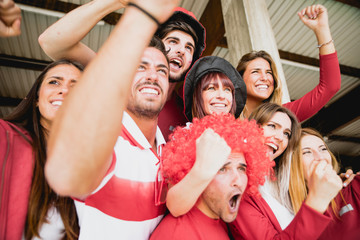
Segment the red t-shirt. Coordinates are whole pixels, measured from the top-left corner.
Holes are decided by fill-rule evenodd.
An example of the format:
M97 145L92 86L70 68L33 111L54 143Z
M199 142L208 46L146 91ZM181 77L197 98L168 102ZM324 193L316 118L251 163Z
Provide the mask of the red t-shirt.
M218 219L212 219L205 215L195 206L186 214L179 217L173 217L170 213L165 217L154 231L150 237L150 240L166 240L170 239L175 240L202 240L214 240L229 239L225 224L222 220Z
M350 184L350 185L342 189L342 194L344 198L345 202L342 199L341 195L339 194L336 196L335 201L337 205L340 217L336 217L330 206L328 210L333 219L329 224L320 237L319 240L338 239L344 239L351 240L360 239L360 176L356 176Z

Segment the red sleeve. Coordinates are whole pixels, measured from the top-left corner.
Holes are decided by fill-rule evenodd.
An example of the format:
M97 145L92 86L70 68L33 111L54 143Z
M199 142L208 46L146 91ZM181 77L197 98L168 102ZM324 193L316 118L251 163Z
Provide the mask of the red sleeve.
M341 81L340 68L336 52L331 54L325 55L320 55L320 75L319 84L312 90L299 99L282 105L294 112L300 122L301 122L311 117L319 111L339 90L341 86Z
M235 221L230 224L231 231L235 239L257 239L261 240L266 239L290 239L294 240L301 239L317 239L331 221L331 217L327 213L321 214L304 204L302 206L290 224L283 231L281 228L269 206L267 204L264 199L257 199L253 197L250 198L246 198L240 205L238 216Z

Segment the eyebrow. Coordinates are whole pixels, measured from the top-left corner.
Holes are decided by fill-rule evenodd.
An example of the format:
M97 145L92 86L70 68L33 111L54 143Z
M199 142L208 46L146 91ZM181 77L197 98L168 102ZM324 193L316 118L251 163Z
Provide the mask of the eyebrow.
M243 166L243 167L247 168L247 164L241 163L239 165Z
M171 39L179 41L180 39L177 37L170 36L166 38L165 37L165 41Z
M174 39L175 40L180 41L180 39L176 37L170 36L166 38L165 37L165 41L170 39ZM195 48L195 46L190 42L186 42L186 44L190 45L194 50Z
M272 123L280 127L282 127L282 125L278 123L273 121L269 121L268 123ZM285 130L290 132L291 135L292 133L291 129L287 128L285 128Z
M261 68L257 67L253 68L250 69L252 70L261 70ZM272 69L270 68L268 69L264 69L267 71L271 71L272 73Z
M53 76L50 76L46 78L46 80L51 79L56 79L62 81L64 81L64 78L59 76L55 76L57 75ZM78 79L72 79L69 81L78 81Z
M161 63L155 66L158 68L164 68L168 70L169 70L169 67L166 65ZM141 64L146 65L150 65L150 64L147 60L143 60L142 59Z

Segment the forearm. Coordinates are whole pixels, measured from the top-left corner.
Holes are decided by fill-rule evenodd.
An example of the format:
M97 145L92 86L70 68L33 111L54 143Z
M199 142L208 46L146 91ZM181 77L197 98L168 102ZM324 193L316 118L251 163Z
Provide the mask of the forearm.
M323 26L325 27L321 27L315 30L314 31L315 34L317 39L318 45L324 44L320 47L319 50L320 55L324 55L333 53L336 51L335 48L334 42L330 42L329 44L328 42L332 40L332 38L329 26ZM325 43L328 43L328 44L326 44Z
M95 59L89 64L79 82L70 93L64 102L53 124L48 146L49 147L46 174L50 185L58 192L63 195L70 195L76 197L81 197L90 193L99 185L110 165L110 157L118 135L121 129L121 122L123 111L126 105L131 84L141 57L152 36L156 29L157 25L141 12L134 8L128 8L104 45L100 50Z
M85 45L80 42L101 19L108 14L122 7L123 7L118 1L108 0L103 0L101 1L95 0L77 8L70 12L43 32L39 38L39 43L46 54L51 58L55 60L66 58L76 60L86 66L95 56L95 52Z
M198 174L194 173L193 168L182 180L173 186L169 189L167 194L166 203L167 207L173 216L177 217L186 214L195 204L197 200L201 194L206 188L210 182L211 182L212 178L202 178L204 179L199 178Z

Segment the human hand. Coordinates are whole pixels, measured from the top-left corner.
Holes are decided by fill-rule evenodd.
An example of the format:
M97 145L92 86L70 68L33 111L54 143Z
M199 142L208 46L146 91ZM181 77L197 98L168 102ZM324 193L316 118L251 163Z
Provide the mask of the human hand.
M20 26L21 20L21 9L11 0L0 0L0 36L3 37L7 37L16 36L21 34Z
M307 184L309 192L308 196L305 203L314 209L322 213L326 210L330 202L338 193L342 187L342 182L340 178L336 173L330 164L323 160L319 162L317 161L313 161L310 166L310 172L311 174Z
M303 9L299 12L298 11L298 15L300 19L304 24L315 32L319 30L324 28L329 29L328 16L327 9L323 6L319 4L315 5L309 6Z
M231 152L231 148L227 145L226 141L211 129L206 129L202 134L196 141L196 160L194 164L193 168L199 178L204 179L212 179L223 165L228 158Z
M348 169L345 173L341 173L340 176L341 180L342 178L343 183L343 187L345 187L349 185L356 175L360 175L360 172L358 172L355 174L354 174L352 169Z
M173 13L174 8L178 6L179 2L179 0L131 0L128 2L133 2L148 12L154 17L161 23L165 22Z

